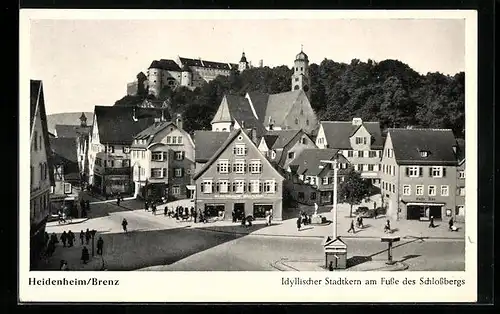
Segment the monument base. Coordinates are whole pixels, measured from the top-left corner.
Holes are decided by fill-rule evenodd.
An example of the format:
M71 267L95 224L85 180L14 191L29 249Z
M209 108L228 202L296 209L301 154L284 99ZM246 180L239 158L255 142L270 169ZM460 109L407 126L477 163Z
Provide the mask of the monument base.
M322 224L326 222L326 218L320 215L312 215L311 218L311 224Z

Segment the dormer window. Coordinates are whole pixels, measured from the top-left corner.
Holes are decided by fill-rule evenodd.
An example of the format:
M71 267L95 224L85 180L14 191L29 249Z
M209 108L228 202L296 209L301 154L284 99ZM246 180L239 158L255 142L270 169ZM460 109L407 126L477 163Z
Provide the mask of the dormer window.
M424 158L425 158L429 156L429 152L427 151L420 151L420 156Z

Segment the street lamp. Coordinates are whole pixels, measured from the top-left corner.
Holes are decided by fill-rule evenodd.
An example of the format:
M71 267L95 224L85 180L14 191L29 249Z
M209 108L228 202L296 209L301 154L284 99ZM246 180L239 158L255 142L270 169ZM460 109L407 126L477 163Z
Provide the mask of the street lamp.
M332 205L333 221L333 239L337 239L337 184L338 186L337 179L338 174L337 163L338 163L337 159L333 159L335 160L321 160L322 164L323 163L331 164L334 170L334 179L332 200L333 206Z
M95 247L94 243L95 243L94 241L96 232L97 232L94 228L92 231L91 229L92 243L92 254L93 258L95 254L94 251L95 253Z

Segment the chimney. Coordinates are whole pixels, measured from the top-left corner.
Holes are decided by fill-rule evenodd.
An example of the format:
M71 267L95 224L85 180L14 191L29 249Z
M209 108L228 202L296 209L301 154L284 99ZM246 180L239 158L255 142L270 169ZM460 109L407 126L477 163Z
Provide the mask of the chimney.
M353 118L352 123L353 126L357 126L362 125L362 119L360 118Z
M242 120L241 123L241 129L244 129L244 120Z
M259 67L263 67L263 60L262 58L259 62Z
M177 114L176 116L175 123L178 128L182 130L183 128L183 121L182 116L181 114Z

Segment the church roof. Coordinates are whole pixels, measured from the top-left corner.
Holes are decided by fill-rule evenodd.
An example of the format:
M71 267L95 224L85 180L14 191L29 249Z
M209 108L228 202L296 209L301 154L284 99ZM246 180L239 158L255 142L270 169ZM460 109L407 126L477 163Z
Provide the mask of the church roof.
M240 62L245 62L246 64L247 61L244 51L242 54L242 58L241 56Z
M299 60L303 60L308 61L308 58L307 54L305 54L302 50L300 53L296 55L296 61Z
M154 60L151 64L149 68L153 68L165 70L169 71L173 71L180 72L181 70L178 64L174 61L170 59L162 59L160 60Z
M301 90L292 91L276 94L271 94L268 99L266 111L264 118L261 122L268 125L270 119L272 120L274 125L282 125L295 102L303 91Z

